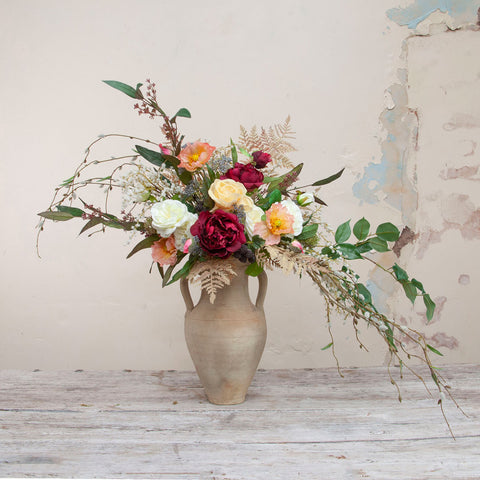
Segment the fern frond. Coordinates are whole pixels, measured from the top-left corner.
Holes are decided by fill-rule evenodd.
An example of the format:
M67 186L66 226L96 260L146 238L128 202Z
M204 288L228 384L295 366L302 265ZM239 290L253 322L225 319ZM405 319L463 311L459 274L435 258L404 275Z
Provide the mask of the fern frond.
M244 148L251 152L258 150L269 153L272 158L273 167L292 168L293 165L288 158L287 154L297 150L290 142L295 136L290 124L290 116L288 116L283 124L276 124L267 128L261 128L259 134L256 126L253 126L248 132L242 125L240 128L240 135L238 143Z
M209 260L209 261L197 263L192 268L187 278L193 283L200 284L202 290L205 290L209 295L210 303L214 303L216 296L218 290L230 284L231 280L236 274L233 266L229 261L223 260Z
M264 267L271 268L275 267L280 269L286 274L293 272L300 276L305 273L313 272L324 273L329 272L321 260L310 255L303 254L290 248L276 245L264 246L264 252L258 252L256 261Z

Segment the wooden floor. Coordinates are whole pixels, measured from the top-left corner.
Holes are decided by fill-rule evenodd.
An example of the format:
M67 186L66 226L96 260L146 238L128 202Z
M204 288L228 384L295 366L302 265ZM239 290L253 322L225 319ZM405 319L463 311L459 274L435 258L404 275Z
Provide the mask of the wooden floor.
M0 477L134 478L234 480L391 479L480 479L480 367L472 365L446 366L443 371L468 418L462 415L450 401L446 406L446 412L457 440L451 438L435 399L429 397L421 383L411 376L400 381L404 399L400 404L384 367L345 369L343 380L334 369L258 371L245 403L237 406L215 406L207 403L196 375L191 372L165 371L84 371L50 372L0 371Z

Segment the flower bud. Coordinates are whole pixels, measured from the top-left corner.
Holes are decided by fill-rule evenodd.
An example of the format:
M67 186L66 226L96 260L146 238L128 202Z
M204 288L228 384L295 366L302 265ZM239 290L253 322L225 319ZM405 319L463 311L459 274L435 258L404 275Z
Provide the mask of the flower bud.
M297 194L297 204L303 207L307 206L314 202L314 197L313 193L309 192L305 192Z

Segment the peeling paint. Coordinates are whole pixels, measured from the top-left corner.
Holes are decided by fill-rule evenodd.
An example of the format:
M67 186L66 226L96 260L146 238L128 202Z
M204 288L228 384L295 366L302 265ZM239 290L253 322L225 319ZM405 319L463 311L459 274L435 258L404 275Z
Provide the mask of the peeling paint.
M405 26L413 30L417 28L419 24L425 20L433 13L439 11L447 14L457 22L462 24L469 23L475 23L477 20L477 15L478 3L471 0L417 0L407 6L389 9L386 13L388 18L401 26Z
M428 342L433 346L437 348L447 348L451 350L458 348L459 342L457 338L450 336L443 332L438 332L433 335L427 338Z
M444 180L459 179L480 180L480 178L473 178L479 171L480 165L475 166L465 166L458 168L448 168L445 172L445 170L440 172L439 176Z
M428 229L420 234L418 244L418 248L416 254L416 259L422 259L429 247L433 244L441 242L441 238L444 230L439 231L431 229Z
M470 283L470 276L467 274L461 274L458 279L458 283L461 285L469 285Z
M444 233L449 230L458 230L465 240L480 240L480 208L476 208L468 195L454 193L441 199L441 213L443 220L443 228L439 230L431 229L427 229L420 234L418 241L418 248L416 254L417 259L422 259L425 253L432 243L439 243Z
M412 217L417 208L417 192L407 173L406 163L411 145L416 143L418 127L418 117L408 106L407 86L403 84L394 84L387 89L391 102L380 115L380 121L386 132L386 136L381 145L382 157L379 163L369 163L365 168L362 178L352 186L353 194L363 202L374 204L382 200L401 212L404 224L413 224L414 220Z
M392 248L393 252L399 257L402 249L407 245L414 242L418 235L406 225L402 231L400 236L398 240L397 240Z
M451 119L451 120L443 125L443 129L447 131L452 131L461 128L469 129L480 128L480 118L475 116L463 113L456 113Z

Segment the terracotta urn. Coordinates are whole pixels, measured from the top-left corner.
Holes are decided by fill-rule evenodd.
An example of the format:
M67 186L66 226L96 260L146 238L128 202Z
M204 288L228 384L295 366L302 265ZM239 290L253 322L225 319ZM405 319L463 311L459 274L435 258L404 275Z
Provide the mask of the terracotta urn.
M186 305L185 324L185 336L188 349L208 399L212 403L222 405L242 403L258 366L265 346L267 329L263 307L267 286L267 275L263 272L258 276L259 288L255 304L251 302L248 290L248 277L245 273L246 264L230 258L236 273L230 284L218 290L214 302L211 303L207 292L202 290L199 302L194 306L186 278L181 280L181 291Z

